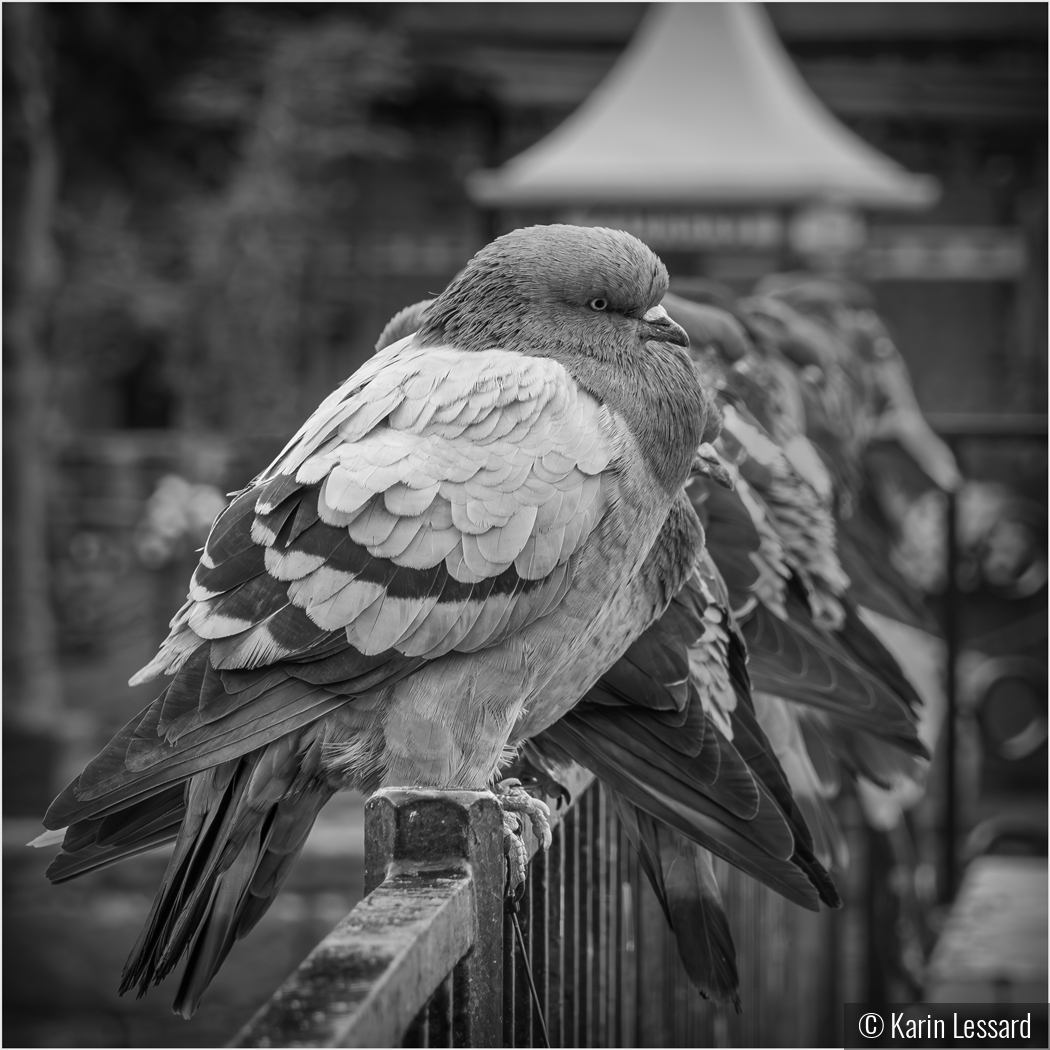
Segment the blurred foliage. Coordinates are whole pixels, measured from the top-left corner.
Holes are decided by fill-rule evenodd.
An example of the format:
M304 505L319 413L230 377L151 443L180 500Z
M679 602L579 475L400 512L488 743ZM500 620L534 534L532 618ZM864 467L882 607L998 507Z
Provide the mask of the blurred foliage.
M185 427L260 434L289 432L346 370L334 361L355 340L355 299L369 298L367 287L354 288L353 271L375 202L370 192L392 166L404 168L434 146L418 137L417 109L439 126L464 106L476 108L480 90L414 54L385 4L121 4L43 5L54 128L61 162L61 190L55 232L60 287L50 335L58 413L52 424L56 434L97 427ZM4 142L8 203L17 203L25 156L15 85L7 83ZM452 171L435 182L454 183Z
M406 64L397 38L342 17L328 18L276 35L268 23L241 15L234 25L236 44L215 67L202 69L184 86L183 108L203 119L236 119L243 128L239 157L221 193L203 203L193 222L192 264L196 281L195 312L198 336L187 362L185 393L195 419L216 428L227 417L241 430L269 433L292 430L312 406L297 398L316 351L307 346L324 320L311 293L318 265L353 232L340 219L340 205L355 196L355 161L405 156L409 147L404 134L371 118L370 103L406 86Z
M207 484L194 484L174 473L161 477L147 502L145 514L136 531L135 550L141 562L149 568L157 568L170 562L181 553L189 553L203 545L215 519L226 508L227 500L214 486Z
M484 83L407 36L395 4L132 4L36 4L32 53L50 109L45 129L57 160L57 192L35 243L50 282L31 357L16 358L5 340L5 377L20 377L30 359L41 395L34 413L5 413L7 477L39 480L36 511L6 482L5 520L19 526L5 531L5 565L21 565L24 535L41 537L46 550L20 590L5 588L5 610L21 620L29 587L49 597L55 622L7 638L4 675L26 692L26 638L38 636L41 668L54 663L54 652L102 651L123 617L130 565L147 563L171 573L199 542L196 524L174 530L170 498L142 507L158 479L174 471L192 486L235 487L258 469L321 399L366 356L388 313L449 278L476 246L460 176L480 161L494 119ZM30 198L35 145L13 33L4 37L4 194L10 215L19 215ZM27 266L17 223L4 228L4 302L18 299ZM125 431L180 432L180 440L92 441L91 434ZM228 438L261 450L247 465L230 459ZM420 244L433 254L415 281L396 276L420 262ZM8 408L26 401L7 383ZM210 466L190 448L214 452Z

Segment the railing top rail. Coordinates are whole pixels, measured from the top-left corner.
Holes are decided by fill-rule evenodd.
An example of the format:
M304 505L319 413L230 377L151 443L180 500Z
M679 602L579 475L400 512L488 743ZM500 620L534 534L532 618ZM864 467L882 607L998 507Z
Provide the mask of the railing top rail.
M365 889L368 895L329 933L229 1045L235 1047L296 1046L399 1046L402 1035L444 979L467 956L469 963L457 979L476 986L467 1014L456 1022L464 1028L463 1045L494 1045L499 1036L498 1011L489 1017L484 1000L494 998L490 985L502 959L503 897L502 823L494 797L486 792L448 792L386 787L371 797L366 809ZM569 793L570 803L559 807L550 798L552 828L556 827L595 778L586 770L574 766L558 771L559 780ZM530 825L521 834L530 860L540 847Z
M319 943L286 982L229 1045L235 1047L332 1047L389 1045L389 1032L404 1031L451 969L473 945L476 921L471 879L468 871L453 871L443 875L401 874L389 879L362 901Z

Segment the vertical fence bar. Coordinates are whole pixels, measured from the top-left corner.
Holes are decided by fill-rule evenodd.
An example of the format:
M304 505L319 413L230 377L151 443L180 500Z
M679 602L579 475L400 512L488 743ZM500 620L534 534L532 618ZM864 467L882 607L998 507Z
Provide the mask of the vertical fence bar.
M611 933L613 948L610 981L610 1039L613 1045L622 1047L624 1039L623 1024L623 971L625 960L623 873L623 857L619 821L613 813L610 831L610 842L615 854L615 861L612 867L611 886L614 924Z
M588 944L587 955L587 972L588 978L586 1002L587 1016L587 1037L584 1045L588 1047L599 1047L598 1030L600 1012L599 993L599 980L601 941L601 872L599 791L591 790L586 801L588 817L588 854L587 909L586 916Z
M565 932L564 914L565 882L564 864L566 835L565 825L563 821L555 830L548 860L547 927L548 956L547 995L547 1024L552 1047L564 1047L563 1011Z
M677 998L675 992L674 965L672 938L663 922L658 928L660 932L661 962L664 1007L663 1012L666 1022L666 1046L677 1045L680 1041L678 1037Z
M607 1047L606 1004L608 989L607 943L608 925L608 879L609 875L605 813L605 792L597 785L592 791L594 896L592 902L592 921L595 945L593 960L593 973L591 1025L592 1040L590 1045L597 1047Z
M946 699L945 744L944 858L943 900L953 900L956 886L957 784L956 759L957 709L957 670L959 635L957 615L959 602L958 579L957 495L954 490L948 493L947 518L947 558L944 623L946 649L945 688ZM952 452L957 452L954 442L948 442Z
M621 856L625 858L624 903L624 960L625 964L622 983L623 1008L621 1046L637 1046L636 1021L639 1009L635 994L638 965L638 951L637 912L639 897L638 879L639 875L637 859L627 844L626 835L620 827Z
M533 1041L533 1017L535 1012L531 997L527 969L527 965L532 949L531 905L529 887L526 887L517 910L517 930L511 930L511 941L515 968L514 991L514 1047L531 1047L535 1045ZM530 864L530 883L532 877Z
M563 929L564 933L563 972L563 1046L578 1046L580 963L579 923L580 887L580 803L568 813L565 823L566 833L564 843L565 884Z
M549 1019L550 1014L548 988L550 929L549 897L550 893L550 851L543 851L534 858L532 865L530 913L530 936L532 973L538 1000L533 1009L533 1020L534 1044L542 1045L542 1032L538 1012L548 1026L548 1038L550 1034Z
M619 958L621 954L619 932L620 893L615 815L611 803L603 791L603 804L605 808L605 843L607 878L606 884L607 894L606 905L607 923L606 946L606 988L604 1008L605 1024L605 1045L619 1045L616 1033L616 977Z
M450 974L434 994L428 1007L427 1028L427 1047L452 1047L453 1013L453 994L454 974Z
M593 940L590 934L590 904L593 890L591 864L593 853L591 846L591 822L587 795L578 803L578 842L579 862L577 874L578 889L576 919L576 939L578 958L575 1004L577 1025L575 1046L589 1047L590 979L590 960L593 954Z
M514 1047L518 1045L515 1040L516 1030L515 1020L516 996L516 970L517 954L514 931L510 913L504 915L503 926L503 975L502 996L503 1004L502 1047Z

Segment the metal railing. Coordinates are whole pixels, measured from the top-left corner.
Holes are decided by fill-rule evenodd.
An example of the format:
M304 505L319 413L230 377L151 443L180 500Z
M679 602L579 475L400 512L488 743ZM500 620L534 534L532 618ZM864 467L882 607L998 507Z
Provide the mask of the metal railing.
M947 547L947 566L943 624L946 652L945 791L943 823L942 898L949 902L954 896L958 879L957 733L959 711L958 694L958 662L961 646L958 612L961 596L958 586L958 572L960 556L958 537L958 500L956 492L949 492L946 527ZM992 442L1018 440L1045 442L1048 434L1048 417L1044 414L937 413L927 416L931 427L944 439L962 467L966 445L974 441Z
M831 915L803 912L721 862L717 872L738 944L743 1011L740 1015L702 1000L688 981L663 915L601 787L580 769L569 782L571 804L552 810L553 842L549 852L538 852L530 830L524 836L531 860L525 891L514 913L505 906L501 816L493 798L486 793L384 789L371 798L366 809L366 896L315 949L233 1041L232 1046L604 1046L829 1045L839 1001L833 993L837 934Z

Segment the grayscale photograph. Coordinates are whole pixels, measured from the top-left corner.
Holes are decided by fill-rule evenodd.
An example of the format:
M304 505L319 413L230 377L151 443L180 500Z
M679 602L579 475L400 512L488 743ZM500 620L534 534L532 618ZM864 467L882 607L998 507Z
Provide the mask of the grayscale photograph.
M4 1045L14 1047L1047 1047L1048 1025L1047 4L1038 2L408 2L383 3L4 3L3 711Z

